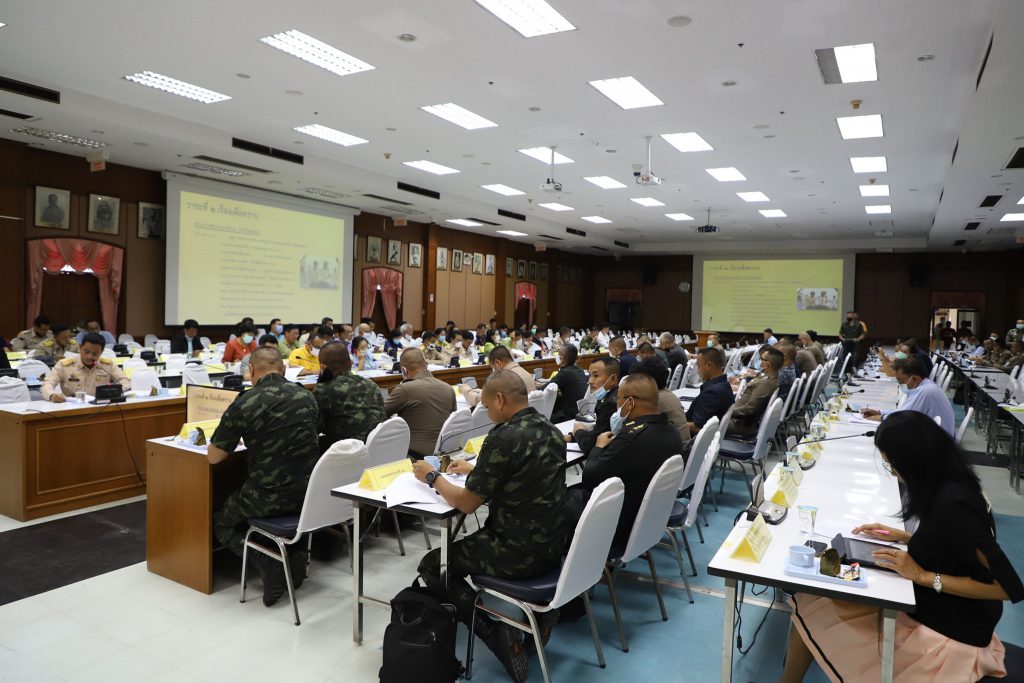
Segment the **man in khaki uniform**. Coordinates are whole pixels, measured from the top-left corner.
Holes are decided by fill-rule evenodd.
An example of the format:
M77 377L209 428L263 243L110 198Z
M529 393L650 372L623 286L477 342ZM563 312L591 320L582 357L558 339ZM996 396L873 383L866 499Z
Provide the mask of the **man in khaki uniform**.
M764 346L758 351L762 364L762 373L755 379L749 382L742 396L736 399L730 424L727 431L728 436L753 436L757 434L760 423L769 406L767 401L779 386L779 369L784 365L784 354L777 349L769 346Z
M43 353L58 361L64 359L67 353L79 353L79 346L72 336L70 328L67 325L59 324L52 327L53 338L43 342L42 347Z
M105 346L105 340L100 334L88 333L82 340L79 358L61 360L46 377L40 391L43 399L57 403L64 402L67 396L72 396L80 390L94 397L96 386L119 382L125 390L130 389L130 381L110 358L100 358ZM58 386L63 393L57 393Z
M434 377L427 369L427 363L421 350L417 348L403 350L399 361L404 381L392 389L384 403L384 410L387 416L397 415L407 422L410 432L410 453L420 457L433 454L437 439L444 422L456 408L456 399L452 386Z
M32 329L21 331L15 338L11 340L11 346L13 351L23 351L42 350L44 342L53 338L53 334L50 330L50 321L48 317L41 315L35 318Z

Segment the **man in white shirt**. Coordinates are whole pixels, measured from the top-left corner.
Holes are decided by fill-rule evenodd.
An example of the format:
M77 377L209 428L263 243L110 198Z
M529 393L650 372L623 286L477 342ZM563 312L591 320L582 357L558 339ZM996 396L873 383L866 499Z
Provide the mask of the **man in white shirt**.
M411 324L406 322L401 325L399 329L402 335L401 342L403 348L407 348L413 345L414 339L412 336L413 328Z
M909 410L920 412L933 419L938 416L941 420L941 426L952 438L955 434L955 420L951 402L941 387L928 378L924 363L919 358L909 357L895 360L894 365L896 378L900 385L900 390L906 395L903 401L896 409L881 411L874 409L863 409L862 414L865 418L881 421L894 412Z
M611 339L610 326L606 323L602 323L600 330L597 336L597 341L600 348L608 348Z
M774 346L778 343L778 339L774 335L772 328L766 328L763 333L764 343L769 345Z

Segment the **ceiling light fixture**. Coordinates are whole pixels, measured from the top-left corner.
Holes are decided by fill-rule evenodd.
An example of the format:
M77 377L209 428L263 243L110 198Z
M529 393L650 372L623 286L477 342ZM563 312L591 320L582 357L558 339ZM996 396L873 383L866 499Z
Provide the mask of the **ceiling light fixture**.
M523 195L526 193L519 190L503 184L482 185L481 188L506 196L514 196Z
M556 212L573 211L574 208L555 202L550 203L540 203L539 206Z
M674 221L687 221L694 220L694 218L684 213L668 213L664 215L670 219Z
M107 147L107 143L69 134L28 126L17 127L10 129L10 132L22 134L50 141L62 143L84 148L96 149Z
M826 84L851 83L874 81L878 79L874 44L869 43L814 50L819 68Z
M496 233L514 237L518 237L527 236L527 233L525 233L513 230L498 230Z
M759 210L759 212L763 217L768 218L784 218L788 216L784 211L777 209L768 209L766 210Z
M459 219L447 219L446 222L466 227L480 227L484 224L466 219Z
M1022 198L1016 203L1019 205L1024 205L1024 196L1022 196Z
M666 206L663 202L651 197L643 197L641 198L631 198L631 201L645 207Z
M762 192L738 192L737 194L744 202L766 202L771 200Z
M124 76L125 79L132 82L208 104L232 99L229 96L150 71L144 71Z
M720 182L727 182L744 181L747 179L734 167L724 167L722 168L715 168L705 169L707 173Z
M244 172L233 169L229 169L199 162L191 162L182 166L192 169L208 173L235 177L246 176L251 174Z
M346 147L356 145L368 143L368 140L357 137L329 127L318 124L309 124L304 126L296 127L292 130L336 144Z
M415 161L403 162L404 165L423 171L437 175L446 175L459 173L459 170L444 166L428 160L419 160Z
M601 216L586 216L581 219L595 224L605 224L612 223L612 221Z
M669 144L682 153L705 151L712 151L714 148L708 143L696 132L681 133L663 134L660 136Z
M518 151L523 154L537 160L547 165L552 163L552 157L554 164L558 164L575 163L574 160L560 153L556 152L552 153L552 147L534 147L536 148L519 149Z
M1024 221L1024 213L1006 213L1000 220L1000 222L1011 222Z
M864 207L867 214L889 214L892 212L891 205L869 205Z
M474 130L483 128L496 127L497 124L454 103L441 104L421 107L422 110L468 130Z
M875 172L882 173L887 172L887 162L885 156L878 156L874 157L851 157L850 161L854 173L864 173Z
M575 30L575 27L549 4L543 0L475 0L478 4L525 37L529 38L561 32Z
M881 115L869 115L842 117L837 117L836 121L839 127L841 136L843 140L883 137L883 131Z
M589 84L625 110L663 105L664 103L632 76L591 81Z
M888 197L890 193L888 185L859 185L860 195L863 197Z
M583 179L603 189L618 189L625 188L626 185L608 176L599 176L595 177L584 177Z
M344 76L374 69L375 67L302 32L295 29L258 39L259 41L340 76Z

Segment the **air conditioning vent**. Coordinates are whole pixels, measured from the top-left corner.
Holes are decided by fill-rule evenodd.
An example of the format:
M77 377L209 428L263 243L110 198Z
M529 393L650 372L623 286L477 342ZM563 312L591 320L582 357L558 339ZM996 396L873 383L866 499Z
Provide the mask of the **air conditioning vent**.
M304 193L328 198L337 199L350 197L350 195L322 188L312 187L306 187L302 188L299 188L299 191Z
M4 109L0 109L0 115L28 121L38 120L38 118L32 115L16 112Z
M1024 146L1016 150L1013 154L1004 169L1020 169L1024 168Z
M31 84L3 77L0 77L0 89L17 94L57 104L61 103L61 96L60 92Z
M440 199L441 196L439 192L423 188L399 181L397 183L397 189L434 199Z
M232 138L232 145L234 148L301 165L304 165L304 157L301 155L271 147L264 144L245 140L238 138Z
M977 230L980 226L981 222L970 222L965 225L964 230L967 231L972 231Z
M586 237L587 233L585 231L569 227L566 227L566 233L582 237Z
M502 209L497 210L498 215L504 217L513 219L525 222L527 217L523 214L518 213Z
M630 244L621 241L615 240L614 243L617 246L624 248L629 248Z
M564 238L552 236L545 234L539 234L538 237L543 238L549 240L558 241L562 241L565 239Z
M412 206L412 203L397 199L375 194L369 193L361 196L371 198L378 200L405 206Z
M192 158L208 162L212 164L231 167L257 173L272 173L272 171L258 167L238 163L206 155L198 155Z
M990 208L996 206L1003 197L1003 195L987 195L982 201L979 205L979 208Z

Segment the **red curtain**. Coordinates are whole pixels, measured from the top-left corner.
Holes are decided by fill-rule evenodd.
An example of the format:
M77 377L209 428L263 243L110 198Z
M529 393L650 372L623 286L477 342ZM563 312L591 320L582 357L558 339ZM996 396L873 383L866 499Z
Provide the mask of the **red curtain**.
M372 316L377 293L380 293L389 331L396 328L397 322L397 311L402 299L403 275L400 271L384 268L368 268L363 270L362 307L361 317L368 317Z
M537 288L535 284L526 281L515 283L515 301L517 306L520 300L524 298L528 299L530 303L529 321L532 325L537 304Z
M68 265L78 273L93 274L99 281L99 290L104 329L116 334L118 306L123 273L124 250L120 247L98 242L76 239L38 239L27 242L29 277L26 326L31 327L32 322L40 312L44 272L57 273Z

